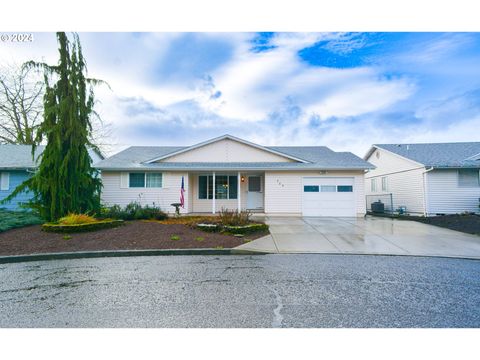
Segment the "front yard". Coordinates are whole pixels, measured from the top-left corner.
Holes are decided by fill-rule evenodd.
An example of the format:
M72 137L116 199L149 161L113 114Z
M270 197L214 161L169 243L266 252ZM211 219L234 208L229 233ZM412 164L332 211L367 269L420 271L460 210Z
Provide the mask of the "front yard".
M42 231L41 225L26 226L0 232L0 256L42 253L112 250L177 249L209 248L220 249L229 249L268 234L268 230L259 231L239 237L231 233L203 231L195 227L199 223L219 221L214 217L182 217L180 218L172 218L161 221L157 220L140 220L126 221L124 225L118 227L79 233L55 233ZM24 213L10 213L10 222L14 221L16 214L22 217Z

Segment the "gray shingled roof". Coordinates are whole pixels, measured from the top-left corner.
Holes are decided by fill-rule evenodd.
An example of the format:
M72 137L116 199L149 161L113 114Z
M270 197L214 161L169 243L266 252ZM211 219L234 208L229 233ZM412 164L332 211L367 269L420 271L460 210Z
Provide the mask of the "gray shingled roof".
M147 164L142 163L155 158L187 148L182 147L134 146L124 150L117 154L95 164L96 168L103 170L212 170L246 170L250 169L291 170L311 170L324 169L328 170L341 169L364 169L375 168L370 164L352 153L344 152L335 152L325 146L311 147L266 147L266 148L291 156L303 159L311 163L279 162L255 162L251 163L235 162L224 163L204 162L189 163L183 162L162 162Z
M441 168L457 168L461 167L470 168L480 168L480 142L463 142L461 143L438 143L404 144L375 144L374 147L382 148L389 151L422 164L428 167Z
M36 167L37 165L34 163L31 152L31 145L0 144L0 169L7 169L11 170L16 169L31 169ZM37 147L36 155L38 161L38 156L44 151L45 146L41 145ZM94 154L93 150L89 150L90 156L95 159L101 156L97 153Z
M0 145L0 169L29 169L37 167L33 160L31 152L31 145L20 145L6 144L4 145ZM37 154L41 154L44 150L44 146L38 146L38 150Z

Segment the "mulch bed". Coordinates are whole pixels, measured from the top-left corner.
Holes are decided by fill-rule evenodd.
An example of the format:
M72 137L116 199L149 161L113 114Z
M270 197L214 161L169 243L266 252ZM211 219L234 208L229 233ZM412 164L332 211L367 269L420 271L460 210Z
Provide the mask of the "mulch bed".
M415 216L407 216L403 215L391 216L385 215L381 217L392 217L397 219L406 220L410 220L446 228L466 233L480 235L480 215L472 214L456 214L454 215L447 215L427 217ZM377 214L372 216L378 216Z
M157 222L137 221L131 221L120 227L89 232L69 234L71 239L64 239L65 234L49 233L42 231L39 225L31 226L0 232L0 256L9 255L17 255L41 253L111 250L160 249L219 248L217 247L232 248L243 244L247 241L258 238L267 234L263 233L253 234L240 238L225 234L204 232L181 224L162 224ZM170 240L173 235L179 236L180 240ZM203 237L203 241L196 240L197 237Z
M430 217L426 218L422 218L421 222L429 224L463 232L471 234L475 234L480 235L480 215L447 215Z

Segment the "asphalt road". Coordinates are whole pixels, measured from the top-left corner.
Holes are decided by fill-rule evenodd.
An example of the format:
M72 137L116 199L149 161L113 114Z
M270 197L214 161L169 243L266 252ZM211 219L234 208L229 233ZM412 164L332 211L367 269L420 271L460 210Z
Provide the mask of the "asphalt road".
M0 265L0 327L480 327L480 261L455 259L393 256L313 255L218 256L171 256L62 260Z

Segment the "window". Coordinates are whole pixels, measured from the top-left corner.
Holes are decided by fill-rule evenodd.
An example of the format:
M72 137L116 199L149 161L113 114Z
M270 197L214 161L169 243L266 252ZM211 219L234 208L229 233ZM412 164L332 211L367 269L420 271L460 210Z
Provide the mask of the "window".
M381 179L381 183L382 191L386 192L387 190L387 179L386 177L382 177Z
M154 188L158 188L162 187L162 174L160 173L146 173L146 187Z
M353 192L353 186L349 185L340 185L338 186L337 187L337 191L340 192Z
M376 178L372 178L371 181L371 192L376 192Z
M238 181L238 180L237 176L233 175L234 176L229 176L229 199L237 199Z
M9 190L9 173L7 172L0 172L0 190Z
M208 179L208 176L199 176L198 187L198 193L199 199L207 199L208 197L208 187L207 183Z
M149 188L162 188L162 173L129 173L129 188L142 188L146 187Z
M228 199L228 176L224 175L216 175L215 182L215 198L218 199Z
M145 187L145 173L130 173L129 176L129 187L132 188L141 188Z
M336 186L334 185L321 185L321 192L336 192Z
M237 176L231 175L215 175L215 199L237 199L237 189L238 183ZM213 199L213 175L200 175L198 178L198 199Z
M319 186L315 185L305 185L304 188L304 192L319 192Z
M250 176L248 179L248 191L251 192L260 192L261 190L261 177L259 176Z
M479 182L479 170L477 169L461 169L463 170L458 170L458 186L461 187L478 187L480 183Z

